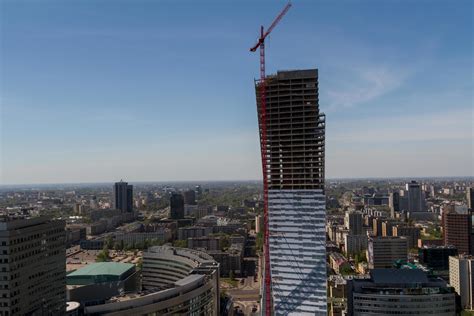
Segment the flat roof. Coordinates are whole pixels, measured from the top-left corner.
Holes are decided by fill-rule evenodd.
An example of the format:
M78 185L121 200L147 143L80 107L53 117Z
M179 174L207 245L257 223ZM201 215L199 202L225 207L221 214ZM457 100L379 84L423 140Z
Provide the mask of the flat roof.
M88 276L109 275L120 276L125 273L136 266L129 263L107 262L101 262L99 263L95 263L89 264L67 275L67 277L74 276Z
M375 269L371 270L370 274L374 283L395 284L423 283L428 283L429 281L425 272L421 270L415 269Z

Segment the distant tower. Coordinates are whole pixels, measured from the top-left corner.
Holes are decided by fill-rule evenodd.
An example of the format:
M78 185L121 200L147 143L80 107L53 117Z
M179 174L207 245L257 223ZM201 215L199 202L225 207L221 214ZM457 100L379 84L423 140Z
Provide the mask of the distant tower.
M423 198L422 192L420 184L415 181L411 181L411 182L406 184L406 189L408 193L408 211L411 212L419 212L424 211L424 207Z
M184 217L184 199L182 194L172 192L170 199L170 218L173 219L183 219Z
M184 203L188 205L196 205L196 192L193 190L188 190L184 192Z
M345 217L345 225L346 229L348 229L350 234L353 235L362 235L363 233L363 226L362 213L358 212L346 212Z
M391 217L394 218L395 218L395 214L398 212L400 212L400 196L399 192L394 192L389 194L389 205L391 213Z
M133 212L133 186L127 184L129 183L121 181L114 184L113 195L113 208L121 210L124 212Z
M470 209L474 211L474 189L473 187L469 187L466 189L467 203L468 209Z

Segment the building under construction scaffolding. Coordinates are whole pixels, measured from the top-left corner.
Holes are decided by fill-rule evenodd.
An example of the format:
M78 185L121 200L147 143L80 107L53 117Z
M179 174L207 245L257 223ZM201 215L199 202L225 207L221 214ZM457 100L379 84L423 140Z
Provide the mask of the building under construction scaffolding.
M319 112L318 95L318 69L310 70L280 71L275 75L266 76L265 84L265 95L266 105L265 116L261 115L260 81L256 81L257 106L259 113L259 122L262 151L262 158L266 171L265 179L268 189L268 213L271 286L273 305L272 309L275 315L327 315L326 298L325 210L324 176L325 132L325 115Z

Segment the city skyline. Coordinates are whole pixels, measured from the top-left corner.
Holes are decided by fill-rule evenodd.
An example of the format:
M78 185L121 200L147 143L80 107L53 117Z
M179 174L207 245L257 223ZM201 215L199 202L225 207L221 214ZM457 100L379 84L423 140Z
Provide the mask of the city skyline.
M253 86L253 80L258 74L257 59L247 49L256 40L259 24L268 24L284 2L269 6L267 2L244 2L240 4L207 2L198 8L187 1L175 6L166 1L135 6L131 3L77 2L70 6L52 1L46 3L2 2L2 75L1 155L0 184L112 182L124 177L130 181L235 180L257 179L261 176ZM470 44L472 25L469 1L406 4L372 2L335 4L296 2L278 32L268 41L267 72L276 74L276 70L318 68L320 75L320 108L327 116L327 178L337 178L474 176L472 89L472 48Z

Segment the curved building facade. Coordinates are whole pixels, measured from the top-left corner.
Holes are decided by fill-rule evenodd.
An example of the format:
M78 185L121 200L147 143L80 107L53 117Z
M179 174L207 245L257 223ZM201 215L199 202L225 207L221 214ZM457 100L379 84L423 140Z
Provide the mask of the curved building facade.
M205 253L189 249L161 246L149 248L143 255L142 278L142 292L128 293L112 298L104 304L85 307L85 315L174 315L178 314L185 315L219 315L219 264L210 256Z
M427 274L424 271L416 269L375 269L370 271L370 279L353 279L348 282L348 290L350 294L348 297L348 314L356 316L369 316L398 315L403 316L422 315L451 316L456 314L455 293L453 288L447 285L445 281Z

